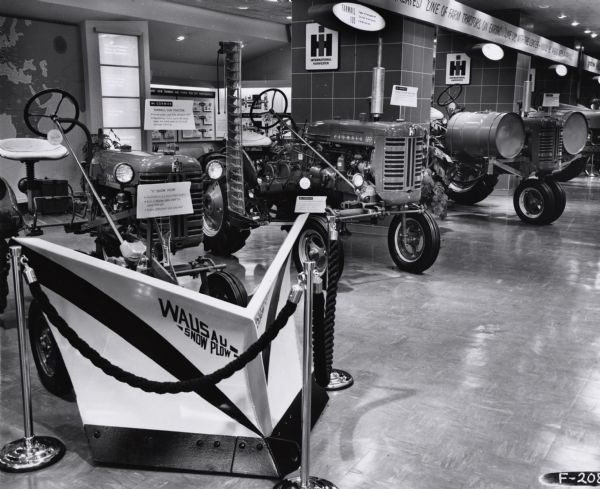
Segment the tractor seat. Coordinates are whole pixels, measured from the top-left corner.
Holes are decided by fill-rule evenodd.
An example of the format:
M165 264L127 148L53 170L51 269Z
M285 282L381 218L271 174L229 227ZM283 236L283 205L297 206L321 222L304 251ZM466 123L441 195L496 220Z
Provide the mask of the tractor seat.
M0 140L0 157L23 162L35 162L43 160L55 160L63 158L68 154L68 149L61 145L53 145L44 139L28 138L12 138L8 139Z

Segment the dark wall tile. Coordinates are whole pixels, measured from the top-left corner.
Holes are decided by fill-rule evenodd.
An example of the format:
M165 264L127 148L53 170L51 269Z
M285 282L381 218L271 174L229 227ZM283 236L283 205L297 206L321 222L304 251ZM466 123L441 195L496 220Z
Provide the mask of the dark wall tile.
M355 73L334 73L333 78L333 98L354 98Z
M297 124L304 124L306 121L311 122L312 120L310 111L311 109L311 99L299 99L294 97L292 107L292 115L294 119Z
M306 51L302 48L303 49L292 49L292 73L306 73L305 66Z
M312 98L332 98L333 94L333 73L312 73Z
M497 104L512 104L514 100L515 90L515 86L498 86L498 93Z
M352 72L355 70L355 49L354 45L347 45L345 46L340 46L339 51L339 71L343 71Z
M292 24L292 36L291 47L293 48L300 47L304 48L306 43L305 36L306 30L306 26L307 22L298 22L294 21Z
M365 98L371 96L372 80L372 73L368 72L364 73L360 72L356 74L355 94L355 98Z
M343 99L334 99L332 107L332 114L334 118L337 117L344 119L355 119L354 110L354 98L345 98Z
M312 115L312 122L320 120L330 119L333 117L332 110L332 99L323 99L321 100L317 99L313 99L311 105Z
M292 74L293 98L311 98L311 74Z
M483 70L482 81L482 85L486 86L497 86L498 84L499 70L497 69L485 69Z
M356 45L356 71L370 71L373 67L377 65L377 61L378 49L376 45Z

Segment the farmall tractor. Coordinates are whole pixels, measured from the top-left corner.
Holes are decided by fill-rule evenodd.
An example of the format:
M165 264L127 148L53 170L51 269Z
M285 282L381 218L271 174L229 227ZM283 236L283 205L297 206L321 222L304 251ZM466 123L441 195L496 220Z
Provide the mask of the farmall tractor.
M242 247L251 230L263 223L277 221L291 221L298 197L326 196L327 215L341 231L347 223L362 221L377 222L391 215L388 233L388 248L393 261L402 270L418 273L428 269L436 260L440 246L440 232L435 220L420 204L422 174L427 150L427 132L422 126L406 122L381 122L368 120L366 116L358 120L329 120L308 124L302 136L287 111L288 101L281 90L269 89L257 96L250 112L250 119L256 126L253 131L243 130L240 92L241 46L236 42L221 43L224 54L228 132L225 152L208 155L201 161L210 180L205 193L205 245L214 253L231 253ZM328 222L326 217L312 217L300 237L295 252L296 264L309 257L325 256L328 239ZM382 76L376 96L382 101ZM269 138L265 132L276 128L278 132ZM321 260L317 267L324 269L326 260ZM268 100L269 110L265 110L264 99Z
M39 215L43 215L43 222L65 227L65 231L95 237L95 248L89 255L178 285L183 276L201 277L200 292L242 306L247 305L248 297L244 286L234 275L224 271L225 265L217 265L209 258L201 256L188 263L174 263L173 255L180 250L199 246L202 242L204 173L196 158L172 153L151 153L133 150L125 145L115 149L115 140L109 145L107 137L100 132L95 143L86 126L78 120L79 108L76 100L68 92L49 88L37 94L26 104L25 117L28 128L38 136L56 138L53 145L44 139L18 138L0 141L0 156L22 162L27 168L27 176L19 184L19 189L27 195L29 204L28 212L20 211L15 195L5 180L0 179L0 249L2 260L0 267L0 312L4 310L7 287L6 240L21 231L27 235L40 236L46 226L40 223ZM70 381L51 331L37 303L33 300L29 313L29 329L34 359L42 382L48 390L58 395L64 395L71 390ZM137 215L137 196L140 185L189 181L193 214L140 219ZM35 177L34 164L65 157L69 152L81 171L82 191L74 192L66 182L58 187L69 188L67 195L42 195L40 189L49 182ZM67 133L76 127L85 135L85 161L80 161ZM58 213L49 211L43 203L66 199L70 204Z
M508 174L518 176L521 181L514 193L513 202L516 213L523 222L539 225L548 224L559 218L565 209L566 201L565 193L559 181L571 165L578 164L587 139L588 128L586 119L581 112L572 110L557 110L553 112L530 110L529 105L530 94L529 81L523 89L527 96L524 102L522 117L515 113L450 111L450 117L446 125L438 123L438 140L455 167L450 173L449 196L456 202L469 205L482 201L492 192L501 174ZM455 106L462 86L450 86L438 97L437 102L441 107Z

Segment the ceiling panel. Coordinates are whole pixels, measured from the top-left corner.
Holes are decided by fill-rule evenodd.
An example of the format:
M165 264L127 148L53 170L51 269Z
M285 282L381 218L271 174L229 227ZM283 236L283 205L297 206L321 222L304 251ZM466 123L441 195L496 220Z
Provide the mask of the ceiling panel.
M168 2L180 4L237 15L264 20L268 20L284 24L291 23L292 7L291 0L278 1L266 0L164 0Z

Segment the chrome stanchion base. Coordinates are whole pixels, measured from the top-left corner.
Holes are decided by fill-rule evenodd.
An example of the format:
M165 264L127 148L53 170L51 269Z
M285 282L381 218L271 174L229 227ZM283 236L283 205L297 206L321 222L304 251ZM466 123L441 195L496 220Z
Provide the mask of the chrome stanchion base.
M52 465L61 459L65 452L65 446L61 441L53 437L39 436L33 436L31 439L23 438L14 441L4 446L0 451L0 470L7 472L25 472L37 470Z
M353 385L354 381L353 377L347 372L342 370L336 369L332 369L330 377L330 383L324 388L328 391L333 391L342 390L350 387Z
M309 483L306 489L338 489L336 485L324 479L310 476L308 481ZM292 479L284 479L276 484L273 489L304 489L301 485L300 479L301 478L297 477Z

